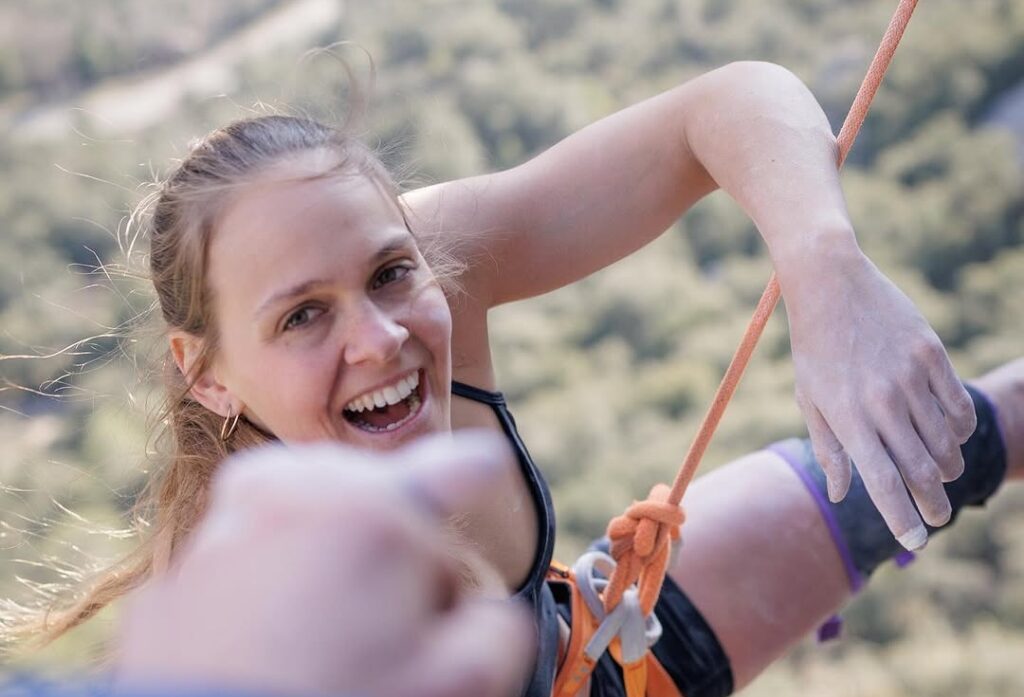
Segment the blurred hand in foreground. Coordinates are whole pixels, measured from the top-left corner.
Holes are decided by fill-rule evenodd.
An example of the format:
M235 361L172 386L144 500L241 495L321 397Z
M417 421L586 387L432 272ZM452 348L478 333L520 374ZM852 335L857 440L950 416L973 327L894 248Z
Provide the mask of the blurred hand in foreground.
M213 487L208 514L168 573L155 579L131 600L121 635L117 681L123 689L154 687L210 688L271 694L446 697L504 695L516 693L532 663L534 642L528 615L510 602L475 599L464 593L441 530L444 518L463 508L513 464L507 447L499 437L474 433L433 437L393 454L372 454L331 444L297 447L275 446L245 453L226 462Z

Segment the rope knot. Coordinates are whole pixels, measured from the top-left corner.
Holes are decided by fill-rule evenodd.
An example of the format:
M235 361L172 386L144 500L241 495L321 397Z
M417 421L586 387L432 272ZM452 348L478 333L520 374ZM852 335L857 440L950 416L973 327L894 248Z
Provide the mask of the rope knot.
M607 531L611 544L611 554L616 562L616 568L604 593L604 605L609 612L617 605L626 589L636 582L638 586L641 606L645 616L651 613L660 591L670 554L672 542L679 539L679 529L686 518L681 507L670 502L671 489L665 483L653 486L646 500L634 502L623 515L618 516L610 522Z

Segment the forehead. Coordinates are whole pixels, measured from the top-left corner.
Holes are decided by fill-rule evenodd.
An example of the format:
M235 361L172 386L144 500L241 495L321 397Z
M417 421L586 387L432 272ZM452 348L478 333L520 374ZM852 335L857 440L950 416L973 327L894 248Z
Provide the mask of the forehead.
M226 299L241 295L256 301L269 287L300 282L309 277L340 278L350 274L361 275L365 266L382 244L404 234L410 238L396 204L380 185L363 174L349 172L315 177L323 168L313 168L309 161L291 161L279 165L259 179L242 187L231 199L215 223L209 250L208 281L216 296Z
M332 172L337 157L321 151L310 151L277 163L256 179L240 187L229 199L215 223L212 245L222 244L232 246L250 240L301 234L314 228L331 230L360 226L369 227L370 223L404 225L396 203L379 182L352 167Z

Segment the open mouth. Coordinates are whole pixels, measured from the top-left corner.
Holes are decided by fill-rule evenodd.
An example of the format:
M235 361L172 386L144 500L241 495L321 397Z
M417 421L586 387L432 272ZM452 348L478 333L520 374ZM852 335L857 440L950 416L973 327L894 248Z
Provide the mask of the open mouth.
M419 371L415 371L392 384L366 393L352 400L344 407L343 414L345 419L359 429L373 433L386 432L396 430L416 416L422 404L422 396Z

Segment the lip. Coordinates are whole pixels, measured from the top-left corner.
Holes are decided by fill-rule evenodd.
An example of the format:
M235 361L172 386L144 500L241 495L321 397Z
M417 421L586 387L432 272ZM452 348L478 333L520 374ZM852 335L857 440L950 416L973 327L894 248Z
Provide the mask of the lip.
M392 385L400 379L415 373L419 373L419 385L417 389L420 395L420 405L416 413L399 427L392 430L375 432L363 430L349 421L341 413L340 417L346 428L360 439L371 440L376 448L385 445L398 445L400 441L404 441L410 433L420 429L428 411L429 403L433 398L426 379L425 370L421 368L416 370L399 373L389 381L383 381L374 386L356 395L358 397L386 386ZM350 398L346 403L352 402Z

